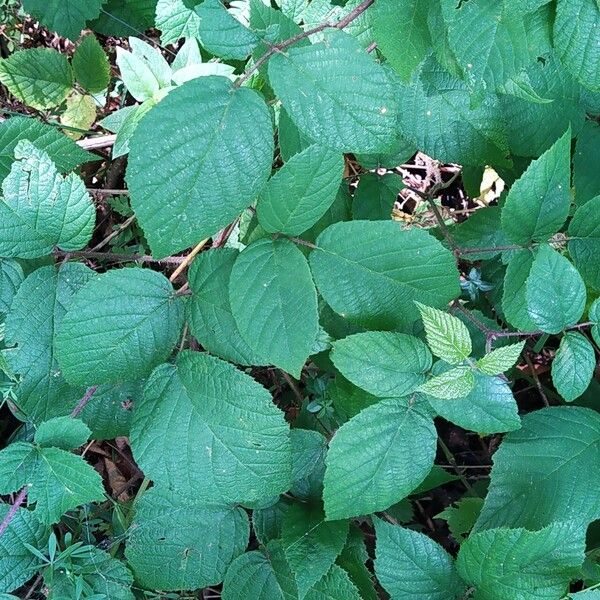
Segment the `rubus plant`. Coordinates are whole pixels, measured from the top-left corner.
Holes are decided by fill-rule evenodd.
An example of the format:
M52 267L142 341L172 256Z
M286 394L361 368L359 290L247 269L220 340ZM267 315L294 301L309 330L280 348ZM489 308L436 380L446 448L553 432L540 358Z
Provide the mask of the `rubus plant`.
M2 598L121 600L160 598L222 598L226 600L592 600L600 597L600 386L595 376L600 342L600 5L597 0L173 0L22 0L23 11L76 46L18 49L0 61L0 80L10 107L0 125L0 362L4 420L0 468L0 586ZM489 196L489 177L506 190Z

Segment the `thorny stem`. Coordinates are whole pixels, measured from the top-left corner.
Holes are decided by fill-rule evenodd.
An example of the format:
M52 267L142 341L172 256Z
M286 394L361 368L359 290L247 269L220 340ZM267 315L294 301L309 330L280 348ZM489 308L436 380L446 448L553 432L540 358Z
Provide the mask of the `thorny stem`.
M360 4L339 21L335 23L324 22L313 28L276 44L271 45L265 53L244 73L238 78L234 84L235 87L239 87L244 83L275 54L282 52L294 44L326 29L331 28L343 29L356 19L373 4L375 0L364 0Z
M98 386L92 386L88 388L84 395L72 411L70 417L74 418L78 417L97 390Z
M17 496L14 502L9 509L3 520L0 524L0 537L4 534L7 529L17 513L19 508L24 502L27 496L28 492L28 487L26 484L21 490Z

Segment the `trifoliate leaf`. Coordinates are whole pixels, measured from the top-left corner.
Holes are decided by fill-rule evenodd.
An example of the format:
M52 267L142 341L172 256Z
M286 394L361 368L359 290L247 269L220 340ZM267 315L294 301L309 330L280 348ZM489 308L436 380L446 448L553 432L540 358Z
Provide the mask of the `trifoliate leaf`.
M600 485L600 463L598 459L600 444L600 416L596 412L586 408L562 406L547 408L530 413L523 417L521 429L506 435L499 449L494 455L490 488L476 526L477 531L497 527L524 527L530 529L539 529L553 522L573 520L586 524L600 516L600 501L594 491L596 485Z
M400 224L389 221L355 221L346 223L336 223L326 229L317 239L318 248L310 253L310 262L315 282L322 296L335 312L361 325L376 329L388 329L410 325L419 318L413 301L417 299L426 304L441 307L459 295L458 274L453 256L441 243L424 231L417 229L404 230Z
M4 84L11 94L27 105L37 109L44 109L56 107L63 102L73 87L73 73L65 55L53 49L43 48L33 48L15 52L7 58L0 61L0 83Z
M422 533L390 524L380 519L375 519L376 546L375 572L381 584L394 600L453 600L461 595L466 587L457 574L452 557L440 546Z
M433 377L421 385L417 389L419 392L430 395L436 398L448 400L467 396L473 390L475 383L474 372L470 366L458 366Z
M575 266L587 284L596 290L600 290L600 265L597 258L600 254L600 196L596 196L577 209L569 226L568 235L571 238L568 243L569 252Z
M243 553L248 543L249 533L248 517L242 508L200 502L195 497L187 497L159 488L153 488L136 503L135 513L125 553L138 581L147 588L166 590L187 590L205 587L221 583L232 560Z
M9 259L0 259L0 317L4 318L8 314L14 297L19 287L25 278L21 265L17 261Z
M401 176L391 173L386 173L382 178L375 174L368 173L361 176L353 198L352 211L354 219L359 220L371 220L375 221L389 219L400 191L404 186Z
M176 42L181 38L197 38L199 33L200 18L194 10L186 6L182 0L158 0L156 7L156 26L161 32L161 41L163 45L171 44Z
M435 456L437 435L430 415L422 407L400 399L388 399L368 407L341 427L332 439L326 461L327 466L324 483L324 499L327 518L331 520L368 514L385 509L404 498L420 484L430 470Z
M258 93L246 88L234 89L226 78L210 76L192 80L175 89L141 120L131 141L127 178L130 189L132 206L156 256L163 257L183 249L215 233L230 222L253 201L270 174L273 151L273 130L268 109Z
M305 47L292 47L284 53L278 53L269 60L269 77L271 84L286 110L301 131L320 144L341 152L384 152L392 145L394 138L397 103L395 91L383 68L348 34L340 31L330 31L325 33L324 41Z
M304 600L361 600L361 597L357 589L350 579L347 573L339 566L333 565L327 574L319 581L315 585L306 595Z
M533 241L545 241L560 229L565 222L569 212L570 200L570 145L571 133L569 129L557 142L538 159L533 161L521 177L511 187L502 210L502 227L510 241L519 244L526 245Z
M110 81L110 68L108 57L94 35L86 35L79 44L73 56L72 63L75 78L80 85L89 92L93 93L97 93L106 89Z
M379 397L401 397L409 394L425 381L425 373L431 368L432 358L428 348L421 340L413 336L392 332L366 332L353 335L333 343L331 358L335 366L346 378L359 387Z
M512 368L518 360L526 342L519 342L519 343L503 346L492 351L477 361L477 368L483 373L489 375L497 375Z
M147 476L157 484L174 490L186 497L205 502L251 502L281 493L289 488L291 475L289 429L283 414L273 403L269 393L249 376L227 363L211 356L194 352L182 352L174 365L162 365L155 370L147 383L143 399L136 404L131 433L131 444L136 461ZM175 449L183 445L191 450L184 462Z
M554 600L561 597L570 580L578 578L584 558L585 544L585 529L572 523L554 523L538 531L528 531L524 529L493 529L471 535L462 545L457 560L457 569L464 581L476 588L477 597L483 600L530 600L534 589L536 598L543 600Z
M301 251L291 241L263 239L253 243L240 254L232 269L229 284L229 297L233 314L241 336L255 353L267 364L273 364L296 376L300 375L301 370L311 351L318 332L317 295L307 262Z
M99 17L103 0L87 0L83 3L79 0L23 0L23 9L39 21L51 31L75 41L86 26L86 21Z
M289 235L297 235L307 230L323 216L334 201L342 180L344 169L344 162L341 154L323 147L313 145L290 158L284 165L269 181L260 193L257 209L257 214L260 225L268 232L279 232Z
M37 445L45 447L57 447L65 450L69 450L80 447L89 439L91 432L87 425L83 421L67 416L53 418L44 422L39 425L35 433L34 440Z
M0 255L24 258L36 258L50 254L56 246L66 251L77 250L85 246L91 238L95 224L95 208L82 180L73 174L63 178L45 151L38 149L26 139L17 143L14 162L9 174L2 183L4 197L0 202Z
M567 402L571 402L583 394L588 387L592 379L596 365L596 359L594 349L592 345L585 336L576 332L567 332L562 339L552 365L552 381L558 392Z
M116 383L147 376L155 366L166 360L178 340L183 323L184 313L182 300L176 296L172 286L164 275L148 269L111 270L91 280L77 295L63 319L55 340L57 358L67 381L77 385L88 385L104 383Z
M7 494L18 490L27 485L29 489L28 495L29 501L36 503L35 514L44 523L52 524L58 521L64 513L85 503L103 500L104 492L100 475L81 457L59 448L45 448L22 442L15 442L0 452L0 493Z
M586 297L585 285L579 273L569 260L549 246L543 245L539 250L533 262L530 273L526 282L526 294L527 310L532 320L539 329L548 333L557 333L565 328L576 324L582 315L585 307Z
M457 364L463 361L471 354L472 346L470 335L466 326L460 319L443 311L415 302L423 321L428 345L434 354L450 364Z

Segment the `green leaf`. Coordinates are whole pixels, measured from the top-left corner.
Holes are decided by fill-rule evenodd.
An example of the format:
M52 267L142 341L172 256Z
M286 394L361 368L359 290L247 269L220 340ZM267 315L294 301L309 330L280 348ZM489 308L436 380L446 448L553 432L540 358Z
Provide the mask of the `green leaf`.
M413 336L392 332L366 332L355 334L334 343L331 358L335 366L348 380L372 394L383 398L407 396L425 381L425 373L431 368L432 358L428 348L422 341Z
M292 452L292 481L295 482L309 476L317 464L323 457L326 451L326 440L319 432L297 428L293 428L290 432L290 437Z
M600 252L600 199L599 195L584 204L577 209L569 226L568 233L569 238L568 247L569 252L575 266L587 284L596 290L600 290L600 265L596 258Z
M460 319L445 312L422 304L415 301L423 321L428 345L434 354L450 364L457 364L462 362L471 355L472 347L470 335L466 326Z
M589 317L590 321L594 324L591 329L591 333L594 340L596 344L600 344L600 299L596 299L592 304L589 310Z
M79 0L23 0L23 9L39 21L51 31L55 32L64 37L76 40L86 25L86 21L98 18L104 0L87 0L83 3Z
M249 533L248 517L241 508L202 503L193 497L189 498L158 488L154 488L144 494L135 507L135 514L125 552L127 558L140 584L149 589L174 590L189 590L220 584L223 579L228 566L234 558L243 553L248 543Z
M182 300L176 297L172 285L162 274L146 269L137 268L110 271L91 280L77 295L63 319L55 340L57 358L66 379L73 384L86 385L105 383L115 383L147 376L154 367L167 359L179 338L184 316Z
M304 598L309 590L328 572L345 545L348 533L348 521L325 521L325 516L321 507L302 504L293 504L284 516L282 526L282 541L286 558L292 571L295 575L299 599Z
M326 516L330 520L369 514L385 509L404 498L420 484L430 470L435 456L437 436L431 417L423 407L400 399L388 399L368 407L341 427L331 441L326 463L324 497Z
M305 596L305 600L361 600L361 596L345 571L337 565L333 565L329 571Z
M594 589L595 590L589 589L591 590L585 590L580 592L569 594L569 598L573 600L596 600L600 599L600 590Z
M327 397L330 398L337 414L345 421L346 421L360 413L363 409L378 402L380 399L372 395L361 389L348 381L340 375L337 375L327 388Z
M600 500L594 490L600 483L600 463L597 458L600 447L600 414L587 408L562 406L547 408L523 416L521 429L506 435L499 449L494 455L490 488L481 514L476 525L476 531L497 527L524 527L530 529L539 529L553 522L574 520L585 524L600 517Z
M155 98L151 98L133 107L135 110L127 113L117 132L117 136L113 146L112 155L113 160L129 153L129 146L131 139L134 134L139 123L142 119L159 101ZM127 110L127 108L122 110Z
M268 232L279 232L289 235L297 235L307 230L323 216L334 201L342 180L344 169L344 160L341 154L323 147L313 145L290 158L284 165L269 181L260 194L257 206L257 214L260 225Z
M35 514L42 522L49 524L58 522L64 513L85 503L104 500L104 491L100 475L88 464L81 457L59 448L47 448L37 447L25 442L14 442L0 452L0 493L5 494L17 491L25 485L29 486L28 499L36 504Z
M497 205L477 210L469 216L467 220L451 228L451 234L458 247L463 249L486 248L492 248L509 244L504 232L500 226L501 210ZM488 251L484 252L470 252L460 257L469 261L489 260L500 254L500 251Z
M71 68L65 55L53 49L41 48L35 48L14 52L9 58L0 60L0 83L4 84L11 94L27 105L37 109L44 109L56 107L62 103L70 92L73 85L73 77Z
M431 45L429 30L427 23L428 6L416 0L380 0L374 5L372 14L373 32L377 45L389 63L400 75L404 80L408 81L415 70L429 52Z
M595 0L559 0L557 4L556 17L554 24L554 46L560 59L566 67L582 85L593 91L600 91L600 49L597 44L596 32L600 24L600 8Z
M344 569L352 582L358 590L362 600L378 600L378 595L374 585L373 577L366 564L370 559L366 547L363 533L357 525L351 524L345 546L341 553L336 560L336 564Z
M125 37L145 30L154 25L157 0L105 0L100 17L89 24L91 29L108 36L112 36Z
M447 420L467 430L488 434L510 431L519 429L521 425L517 404L510 388L502 379L474 372L474 385L470 391L457 397L451 399L427 396L427 401L437 414ZM447 393L447 388L442 388L441 394ZM452 381L449 385L450 389L454 389ZM448 372L454 371L447 366Z
M210 53L225 59L231 59L242 60L248 57L260 42L260 38L252 31L247 28L228 12L220 0L205 0L195 8L195 12L200 18L198 34L201 44Z
M313 144L309 137L301 132L291 119L283 107L280 107L279 118L277 134L280 152L282 159L287 162L290 158L308 148Z
M483 504L483 499L478 497L469 497L465 496L454 505L446 508L434 518L446 520L451 536L461 544L473 527L481 511Z
M397 109L397 103L395 91L384 69L368 55L355 39L342 31L329 31L324 34L324 41L305 47L292 47L284 53L276 53L269 62L269 78L272 86L287 112L302 132L322 145L341 152L361 152L365 153L386 151L393 144Z
M77 250L85 246L91 238L95 224L95 207L82 179L72 174L63 179L45 151L38 149L27 140L21 140L15 148L15 160L9 174L2 183L4 197L0 202L0 255L22 258L36 258L50 254L55 247L68 251Z
M533 161L524 173L511 187L502 210L502 227L510 241L517 244L526 245L533 241L545 241L560 229L565 222L569 213L570 199L570 145L571 133L569 128L566 133L548 150L538 159Z
M80 447L89 439L91 432L87 425L83 421L67 416L53 418L44 422L39 425L35 433L34 440L37 445L44 447L57 447L65 450L69 450Z
M536 598L554 600L562 596L570 580L578 578L584 558L585 544L585 530L571 523L554 523L538 531L528 531L524 529L494 529L471 535L462 545L457 560L457 569L463 579L477 590L476 595L483 600L530 600L534 589Z
M375 221L389 219L400 190L404 188L403 180L398 174L388 173L381 177L375 174L368 173L361 176L353 198L352 208L353 218L357 220L371 220Z
M0 317L4 318L9 312L13 299L16 294L19 287L25 278L21 265L16 261L9 259L0 259Z
M316 285L324 299L334 311L352 321L367 327L378 329L388 329L407 326L415 322L418 317L413 301L417 299L427 304L441 307L459 295L458 274L453 256L438 241L423 230L413 229L405 230L399 223L382 221L355 221L346 223L336 223L326 229L317 239L318 248L310 253L310 263Z
M375 519L376 545L375 573L381 584L394 600L453 600L461 595L466 587L457 574L452 557L440 546L422 533L390 524L380 519Z
M515 328L525 331L536 330L536 325L529 314L526 297L526 283L530 273L535 257L534 252L524 249L515 252L508 263L504 280L504 285L502 301L502 308L507 321Z
M108 57L94 35L86 35L79 44L73 56L72 65L75 78L80 85L89 92L95 93L100 92L106 89L110 82L110 68Z
M525 344L525 341L501 347L494 350L477 361L477 368L483 373L489 375L497 375L512 368L518 360Z
M0 123L0 183L9 174L14 158L15 149L19 141L26 139L33 143L40 150L45 151L61 173L69 172L82 163L95 160L96 156L82 149L73 141L64 135L56 128L32 118L14 116Z
M8 592L16 590L28 581L41 566L40 559L28 550L27 544L37 548L42 547L48 542L49 528L41 523L33 513L23 508L18 508L3 534L0 543L0 589ZM0 504L0 518L3 522L12 507L7 504Z
M82 387L73 387L68 384L62 374L55 357L53 342L55 334L72 300L73 295L93 276L93 272L81 263L67 263L58 268L51 266L42 267L28 276L18 290L6 320L6 346L16 345L15 349L5 351L6 358L12 370L21 378L15 390L17 405L34 424L56 416L69 414L86 390Z
M175 89L141 120L131 141L127 178L131 195L131 203L155 256L162 257L175 253L215 233L230 222L254 200L270 174L273 151L273 131L269 112L261 97L250 89L234 89L226 78L210 76L192 80Z
M241 365L259 365L261 360L241 336L233 315L229 299L229 282L231 272L239 252L231 248L223 248L203 252L195 259L188 273L188 281L193 294L187 305L190 331L206 350L223 359Z
M552 380L557 391L567 402L571 402L583 394L588 387L592 379L596 365L595 351L592 345L584 335L574 332L568 332L562 338L552 366Z
M573 161L573 179L575 190L575 195L576 203L579 207L600 194L600 157L595 150L600 146L600 125L592 121L587 121L584 126L577 139Z
M163 45L173 44L181 38L195 38L199 36L200 18L194 10L187 7L182 0L158 0L156 7L156 26L161 32L161 41Z
M80 138L84 132L90 129L93 125L96 119L96 103L94 99L91 95L74 92L67 98L66 107L60 118L60 122L66 127L70 127L76 130L71 132L71 136L75 139Z
M289 488L291 475L289 429L283 414L272 402L270 394L252 378L231 365L209 355L186 351L178 355L175 365L162 365L155 370L147 383L143 399L136 404L131 433L131 443L136 461L148 478L187 497L206 502L252 502L284 492ZM176 449L183 445L192 449L184 462Z
M283 239L275 240L264 239L253 243L240 254L232 269L229 284L229 294L232 311L241 336L257 355L267 364L273 364L298 377L307 358L311 352L318 330L317 296L307 262L300 250L291 242Z
M467 396L474 389L475 383L474 372L470 366L458 366L433 377L421 385L417 390L422 393L430 395L436 398L447 400L459 398Z
M585 307L586 297L585 285L578 271L567 259L549 246L541 246L533 262L530 273L526 282L526 294L527 308L529 315L538 328L547 333L558 333L565 328L576 324L582 315Z

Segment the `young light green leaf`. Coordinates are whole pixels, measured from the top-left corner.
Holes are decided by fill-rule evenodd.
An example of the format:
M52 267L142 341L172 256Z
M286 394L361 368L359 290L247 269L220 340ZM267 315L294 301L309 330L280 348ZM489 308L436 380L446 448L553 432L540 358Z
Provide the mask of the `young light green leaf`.
M458 274L452 254L427 232L417 229L404 230L399 223L388 221L355 221L346 223L338 222L327 228L317 239L318 248L310 253L311 268L318 288L324 299L334 311L354 322L373 329L389 329L409 326L418 318L414 306L414 300L418 299L426 304L441 307L459 295Z
M600 517L600 500L594 492L595 486L600 484L600 463L597 458L600 441L600 414L587 408L559 406L539 410L525 415L522 420L522 428L506 435L499 449L494 455L494 464L491 475L491 483L482 512L475 527L477 531L498 527L524 527L528 529L539 529L553 522L573 520L585 524ZM585 479L579 476L585 472Z
M565 328L576 324L582 315L585 307L586 297L585 285L579 273L570 261L549 246L545 245L540 247L532 265L531 270L526 282L526 294L527 310L529 315L538 328L548 333L558 333Z
M487 354L476 363L479 370L483 373L489 375L497 375L512 368L518 360L521 353L524 347L525 341L500 347Z
M579 577L585 549L585 529L576 524L558 522L538 531L528 531L524 529L493 529L471 535L461 546L457 561L457 569L462 578L477 590L477 597L483 600L530 600L532 592L541 600L552 600L561 597L570 580Z
M437 435L431 416L423 407L400 399L388 399L368 407L341 427L331 441L326 460L326 469L324 483L324 499L327 518L331 520L368 514L385 509L404 498L420 484L430 470L435 456Z
M432 357L427 346L416 337L393 332L367 332L355 334L334 343L331 358L337 369L351 382L372 394L383 398L407 396L425 381L425 374L432 366Z
M87 0L83 3L79 0L23 0L23 8L51 31L55 32L64 37L76 40L86 25L86 21L94 19L99 16L103 2L103 0Z
M317 145L313 145L290 158L284 165L268 182L261 192L257 206L257 214L260 225L268 232L279 232L289 235L297 235L307 230L323 216L334 201L342 180L344 169L343 156L339 153Z
M571 238L568 243L569 252L574 264L586 283L596 290L600 290L600 265L597 258L600 254L600 196L596 196L577 209L569 226L568 235Z
M175 253L215 233L230 222L253 201L270 174L274 146L271 119L267 108L259 93L249 89L234 89L226 78L210 76L192 80L175 89L141 120L131 141L127 179L130 189L132 206L147 236L154 255L162 257Z
M176 42L181 38L195 38L199 36L200 18L194 10L186 6L183 0L158 0L156 7L156 26L161 32L161 41L163 45L171 44Z
M143 102L157 96L160 88L160 83L151 69L144 59L135 53L127 51L120 47L117 47L117 52L116 63L119 69L123 82L132 96L139 102Z
M502 227L510 241L525 246L533 241L545 241L562 227L568 216L570 204L570 148L571 132L570 127L556 143L537 159L532 162L524 173L511 187L502 210Z
M289 428L282 413L273 403L269 393L249 376L227 363L209 355L186 351L178 355L175 365L162 365L155 370L146 386L143 399L136 404L131 432L131 443L135 459L146 475L158 485L175 490L184 497L204 502L252 502L284 492L289 488L291 475ZM175 449L182 445L196 449L183 461Z
M69 450L80 447L89 439L91 432L89 428L83 421L67 416L53 418L44 422L39 425L35 433L34 440L37 445L45 447L57 447L65 450Z
M36 109L44 109L56 107L64 101L71 90L73 85L73 77L71 67L68 62L66 56L53 49L43 48L33 48L15 52L7 58L0 61L0 82L19 100Z
M472 345L470 335L466 326L460 319L441 310L427 306L415 301L423 321L428 345L434 354L450 364L459 364L471 355Z
M229 283L229 297L231 308L241 336L263 362L275 365L298 377L311 351L318 332L317 295L307 262L301 251L291 241L263 239L253 243L240 254L232 268Z
M394 600L453 600L461 595L466 587L457 574L452 557L440 546L422 533L387 523L379 519L375 519L376 546L375 572L381 584Z
M0 255L24 258L36 258L50 254L56 246L66 251L77 250L85 246L91 237L95 224L95 208L82 180L73 174L63 178L45 151L38 149L26 139L17 143L15 151L16 160L2 184L4 197L0 202Z
M304 47L292 47L284 53L278 53L269 60L269 77L271 84L291 118L301 130L316 142L341 152L384 152L393 144L397 109L396 93L383 68L368 55L356 40L346 33L339 31L325 32L325 41Z
M75 78L80 85L89 92L93 93L97 93L106 89L110 81L110 68L108 57L94 35L86 35L79 44L73 56L72 65Z
M474 372L470 366L458 366L433 377L418 387L417 391L430 395L436 398L447 400L464 397L471 393L475 385Z
M557 391L567 402L571 402L583 394L588 387L592 379L596 365L596 359L594 349L592 345L585 336L576 332L567 332L562 339L552 365L552 380Z
M111 270L91 280L77 295L59 327L55 340L57 358L66 379L76 385L90 385L104 383L116 383L148 376L154 367L167 359L178 339L183 325L184 313L182 300L176 296L171 283L161 274L148 269Z
M248 543L249 533L248 517L242 508L201 502L197 498L178 495L158 487L146 492L136 504L135 514L125 552L138 581L147 588L169 591L197 589L221 583L232 560L243 553Z

